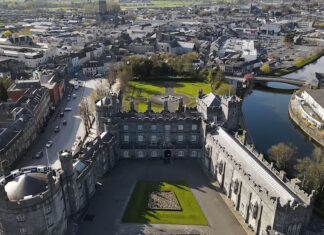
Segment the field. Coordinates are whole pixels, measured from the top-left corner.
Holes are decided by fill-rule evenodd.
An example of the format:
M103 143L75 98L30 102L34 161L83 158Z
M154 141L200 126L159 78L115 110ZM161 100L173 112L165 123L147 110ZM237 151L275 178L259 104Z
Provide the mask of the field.
M203 214L190 189L184 182L155 182L139 181L136 185L126 209L122 221L128 223L141 223L164 224L208 225L208 221ZM182 210L180 211L154 210L147 209L147 205L150 193L154 191L171 191L175 193Z
M132 81L128 83L128 87L126 92L124 96L123 105L123 111L129 110L129 103L130 99L134 99L135 109L139 112L144 112L147 107L147 100L152 100L153 97L157 95L163 95L166 91L165 87L165 83L161 81L161 82L144 81L138 82ZM188 102L184 102L187 107L191 107L195 106L196 97L198 94L199 89L203 89L204 93L209 93L211 90L210 85L205 83L199 82L174 82L173 91L174 95L182 96L182 95L187 97ZM163 105L159 103L152 101L152 107L153 111L158 112L162 111Z

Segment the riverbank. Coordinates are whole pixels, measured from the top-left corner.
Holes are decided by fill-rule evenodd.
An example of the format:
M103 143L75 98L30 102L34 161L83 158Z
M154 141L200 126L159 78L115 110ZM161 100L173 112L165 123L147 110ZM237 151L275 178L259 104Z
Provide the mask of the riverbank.
M324 132L320 130L319 130L315 127L313 127L306 122L305 122L301 116L298 112L298 106L297 101L295 97L295 94L293 94L290 99L289 105L288 106L288 110L289 116L294 123L304 132L311 138L320 145L324 147Z
M319 52L318 52L311 56L307 58L305 58L303 62L297 66L293 66L288 68L284 68L274 71L270 74L268 75L272 76L276 76L278 77L290 74L291 73L295 72L301 69L310 64L315 62L323 56L324 56L324 49L323 49ZM265 76L267 76L266 74Z

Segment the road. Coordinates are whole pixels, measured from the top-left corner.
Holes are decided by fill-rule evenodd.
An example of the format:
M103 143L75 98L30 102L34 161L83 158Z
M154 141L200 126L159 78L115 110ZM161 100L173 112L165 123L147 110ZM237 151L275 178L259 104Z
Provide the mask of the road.
M84 124L83 126L81 118L79 115L78 105L83 97L88 97L95 86L98 82L98 80L91 79L93 80L80 80L80 87L72 92L72 94L76 94L76 98L71 98L69 101L65 95L62 101L60 109L64 112L64 118L56 117L53 115L49 121L45 131L39 135L35 142L29 150L24 157L16 167L20 168L25 166L36 165L51 165L55 168L60 168L60 163L58 159L57 153L61 150L66 149L71 150L78 136L83 137L85 134ZM32 159L38 151L43 151L43 156L39 159ZM45 144L50 140L53 141L53 145L49 148L47 148L48 158L47 157ZM54 133L55 126L59 126L60 130L58 133ZM70 111L63 111L65 107L69 107L73 109ZM63 120L67 120L67 126L62 124ZM70 83L74 83L71 80Z

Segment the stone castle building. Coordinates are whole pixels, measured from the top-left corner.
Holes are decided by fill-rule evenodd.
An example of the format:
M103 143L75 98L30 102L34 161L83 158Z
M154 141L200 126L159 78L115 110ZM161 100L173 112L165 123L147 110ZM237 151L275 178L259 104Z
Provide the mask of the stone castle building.
M255 234L268 234L275 232L291 235L302 234L311 217L313 195L308 195L299 188L298 181L287 179L285 172L275 170L272 163L268 163L252 146L246 144L246 132L238 131L242 100L236 96L224 97L199 92L197 99L197 108L186 108L180 98L177 111L173 112L169 111L167 102L165 102L163 111L159 113L154 113L148 100L146 112L140 113L135 110L134 103L130 101L130 111L121 113L122 99L122 94L112 94L96 102L96 122L98 134L96 139L84 145L73 154L66 150L59 153L61 169L57 170L40 166L20 169L9 173L2 164L6 176L0 180L0 234L64 234L68 217L77 215L83 209L95 192L97 179L112 169L117 161L121 159L161 159L168 160L186 158L196 159L210 175L218 181L221 188L232 202L235 209L244 219ZM28 221L39 218L43 220L36 224ZM25 187L28 183L32 187Z

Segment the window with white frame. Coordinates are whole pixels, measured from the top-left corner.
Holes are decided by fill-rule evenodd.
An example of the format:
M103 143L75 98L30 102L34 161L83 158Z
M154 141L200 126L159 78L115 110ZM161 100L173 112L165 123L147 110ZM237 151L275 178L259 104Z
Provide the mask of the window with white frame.
M123 129L124 131L128 131L128 125L123 125Z
M191 135L191 140L192 142L196 142L197 140L197 136L195 135Z
M138 125L137 128L139 131L143 130L143 125Z
M151 142L152 144L156 144L157 142L157 136L156 135L152 135L151 138Z
M182 125L178 125L178 130L183 130L183 125L181 124Z
M154 123L151 127L151 130L156 130L157 128L157 127Z
M143 142L144 138L143 135L138 135L138 142Z
M179 152L178 150L178 157L184 157L184 151L180 150Z
M183 135L178 135L177 138L178 142L183 142Z
M17 215L16 218L18 222L22 222L25 221L25 215L21 214L22 215Z
M152 151L151 153L151 157L157 157L157 152L156 151Z
M167 135L164 137L165 142L168 142L166 143L170 142L170 137L171 136Z
M164 126L165 130L166 131L170 131L171 130L171 126L170 125L166 125Z
M197 130L197 124L193 124L192 126L192 130Z
M124 151L123 154L124 159L125 158L129 158L129 152L128 151Z
M198 151L195 150L191 151L191 157L197 157L197 152Z
M129 135L124 135L123 138L124 143L125 142L129 142Z
M137 154L138 158L143 158L144 156L143 151L138 151Z

